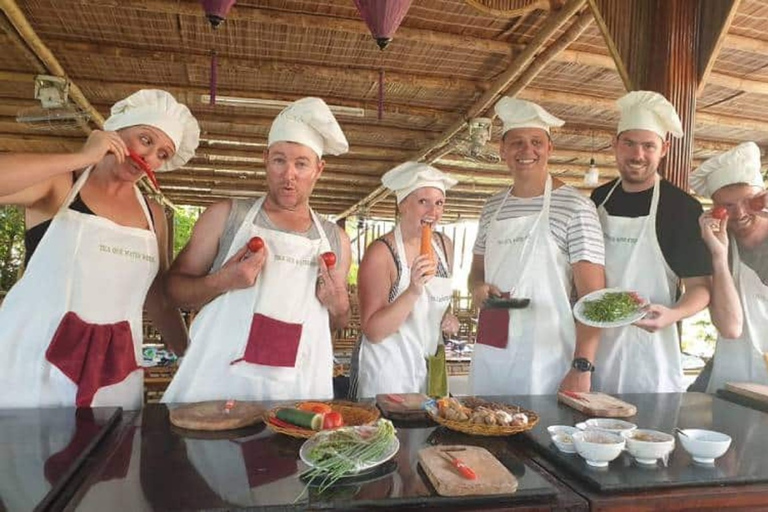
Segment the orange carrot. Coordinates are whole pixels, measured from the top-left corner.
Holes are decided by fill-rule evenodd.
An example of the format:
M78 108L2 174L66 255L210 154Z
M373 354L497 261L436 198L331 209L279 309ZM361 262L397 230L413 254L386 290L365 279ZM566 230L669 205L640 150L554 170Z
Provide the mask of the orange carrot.
M430 261L434 264L435 260L435 256L432 247L431 243L432 239L432 230L430 225L425 223L422 226L420 255L424 255L429 257Z

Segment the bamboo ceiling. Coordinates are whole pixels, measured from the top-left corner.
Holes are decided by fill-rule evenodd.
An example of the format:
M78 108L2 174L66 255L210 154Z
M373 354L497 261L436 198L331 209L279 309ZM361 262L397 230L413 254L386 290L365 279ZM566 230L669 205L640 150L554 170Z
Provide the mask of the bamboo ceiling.
M391 219L395 202L380 190L380 175L407 159L424 159L455 175L461 183L449 193L446 219L477 217L485 198L510 182L504 164L492 163L501 130L498 119L480 160L467 155L467 119L492 115L492 105L504 93L535 101L567 122L552 135L556 147L550 170L579 188L591 157L596 159L602 183L615 175L609 143L617 122L614 101L627 91L590 8L596 0L415 0L390 45L380 52L351 0L238 0L220 29L212 30L197 0L0 0L0 151L58 152L78 149L85 139L84 127L41 129L16 122L17 112L41 106L34 98L34 79L39 73L64 77L71 81L70 100L91 114L90 128L97 128L113 103L140 88L164 88L188 105L201 123L202 135L197 155L182 169L158 176L164 196L173 204L206 205L223 198L261 195L264 191L263 152L270 124L279 108L208 105L211 51L218 54L218 95L288 101L307 96L322 96L330 105L363 108L363 116L337 115L352 148L347 155L327 158L326 169L313 194L312 206L327 215L362 214ZM736 6L697 101L693 165L746 139L768 145L768 1L742 0ZM378 116L379 70L384 72L383 119Z

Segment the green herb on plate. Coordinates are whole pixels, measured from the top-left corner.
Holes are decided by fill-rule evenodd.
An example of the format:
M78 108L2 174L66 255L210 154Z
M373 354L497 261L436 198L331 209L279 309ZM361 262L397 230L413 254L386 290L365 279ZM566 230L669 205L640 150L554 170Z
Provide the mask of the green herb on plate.
M642 299L635 292L607 292L600 299L594 300L588 300L583 303L583 316L591 321L604 323L615 322L628 317L636 313L643 305Z

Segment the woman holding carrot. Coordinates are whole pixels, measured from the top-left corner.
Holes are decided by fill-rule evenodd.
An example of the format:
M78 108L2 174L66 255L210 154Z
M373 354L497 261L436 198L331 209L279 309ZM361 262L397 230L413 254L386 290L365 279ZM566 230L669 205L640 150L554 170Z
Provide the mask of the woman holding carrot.
M448 312L451 299L451 277L453 246L449 238L433 231L442 217L446 190L458 182L435 168L422 163L408 162L388 171L382 178L383 185L395 192L399 214L399 221L392 232L386 234L369 246L360 265L358 283L361 323L363 335L353 355L352 368L352 395L362 398L384 393L427 392L427 359L437 353L444 332L451 335L458 331L458 320Z
M0 154L0 204L25 207L27 263L24 275L9 292L0 309L0 353L5 354L0 364L0 408L75 406L120 406L133 409L141 406L143 394L143 372L141 368L142 312L144 306L170 347L179 355L186 349L187 334L179 311L165 303L159 276L168 268L166 219L161 205L142 196L136 184L143 175L172 170L185 164L193 156L199 141L199 125L188 109L163 90L141 90L114 105L102 131L94 130L80 151L64 154Z

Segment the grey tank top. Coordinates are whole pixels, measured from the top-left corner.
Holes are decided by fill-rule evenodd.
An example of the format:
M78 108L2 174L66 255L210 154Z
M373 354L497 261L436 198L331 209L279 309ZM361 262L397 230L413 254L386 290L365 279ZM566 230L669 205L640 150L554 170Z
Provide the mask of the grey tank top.
M218 252L211 268L210 273L217 271L224 263L236 233L240 227L250 209L258 198L252 199L233 199L231 209L222 235L219 241ZM254 225L278 231L300 235L312 240L320 239L320 235L314 222L307 232L295 232L281 229L274 225L262 208L257 214L254 220ZM320 217L320 222L333 251L339 259L341 255L341 244L338 226L332 222Z

